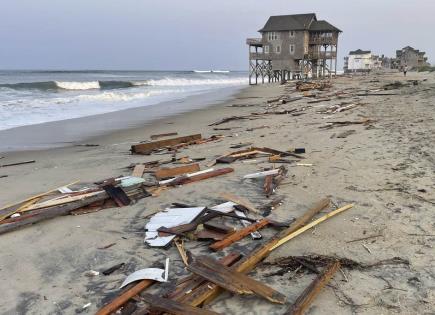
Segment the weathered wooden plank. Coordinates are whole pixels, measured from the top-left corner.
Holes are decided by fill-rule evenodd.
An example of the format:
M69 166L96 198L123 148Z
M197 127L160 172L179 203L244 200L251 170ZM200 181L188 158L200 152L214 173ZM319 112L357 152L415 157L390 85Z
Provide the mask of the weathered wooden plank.
M187 269L193 273L233 293L240 294L253 294L253 291L250 289L243 283L235 281L234 277L232 273L222 269L213 270L212 268L205 267L197 261L194 261L187 266Z
M264 227L269 224L269 220L265 219L260 220L260 221L250 225L242 229L235 232L228 236L224 239L220 241L216 242L209 246L211 250L219 251L242 239L253 232L258 230Z
M153 295L146 293L142 294L140 298L148 304L152 306L152 308L161 311L176 315L187 315L185 314L194 315L219 315L219 313L195 307L172 300L160 297L156 295ZM135 312L135 314L139 315L143 315L148 314L148 307L145 307Z
M30 224L53 218L57 216L65 215L69 213L74 210L78 209L85 206L97 201L103 200L109 198L105 191L100 193L102 194L95 195L85 199L62 205L48 208L40 209L26 215L21 216L16 218L4 220L0 226L0 234L8 232Z
M232 168L223 168L219 169L204 173L192 176L178 178L171 182L166 185L172 186L188 184L206 179L215 177L227 174L234 171L234 169Z
M274 303L284 304L287 298L282 294L270 287L241 273L234 271L211 258L205 256L201 256L196 259L196 262L202 269L211 271L206 275L206 279L226 289L228 285L238 288L242 290L241 294L251 294L251 292L268 300ZM217 277L217 281L221 281L221 277L225 283L215 281ZM239 293L239 292L232 291L232 292Z
M181 300L189 292L190 292L206 281L205 279L199 276L193 274L193 275L184 278L177 284L181 284L181 286L177 285L175 291L169 294L169 298L176 300ZM238 252L232 252L220 259L219 258L219 263L226 266L230 266L234 264L238 260L241 258L241 254Z
M154 150L172 146L183 143L191 143L198 140L202 139L202 138L201 134L195 134L193 135L185 136L174 138L162 140L160 140L148 143L139 144L131 146L131 152L133 153L144 154L149 154Z
M293 304L287 311L284 315L302 315L308 308L312 302L320 292L327 284L338 270L340 266L340 262L336 261L328 265L322 273L317 276L314 280L302 293L296 300Z
M136 164L133 170L132 175L134 177L142 177L145 170L145 165L143 164L138 164L137 166Z
M154 174L157 179L168 178L166 177L171 177L188 173L192 173L196 172L200 170L199 163L194 163L196 164L185 165L177 167L171 168L161 168L157 170L156 170Z
M107 304L102 307L95 315L109 315L115 312L132 298L156 282L152 280L145 279L140 281L130 288L126 290L120 295Z
M240 261L232 268L238 272L246 273L254 269L256 265L270 254L270 249L282 238L296 231L302 227L313 218L316 214L329 205L330 201L329 199L323 199L307 211L287 228L287 229L278 233L270 240L264 244L258 247L248 255L240 260ZM218 286L210 282L206 282L183 298L183 301L192 305L200 305L206 301L208 302L217 296L218 296L221 291Z
M313 221L297 230L292 233L289 234L282 238L272 246L271 246L269 250L271 251L276 248L282 245L291 239L301 234L307 230L332 217L353 207L353 203L345 206L330 212L327 214L314 221Z
M43 197L58 190L59 188L66 187L70 186L79 182L80 181L76 181L69 184L59 187L55 188L44 193L38 194L25 199L14 204L10 204L0 208L0 214L2 218L4 214L7 217L13 214L16 209L22 206L22 204L40 197Z

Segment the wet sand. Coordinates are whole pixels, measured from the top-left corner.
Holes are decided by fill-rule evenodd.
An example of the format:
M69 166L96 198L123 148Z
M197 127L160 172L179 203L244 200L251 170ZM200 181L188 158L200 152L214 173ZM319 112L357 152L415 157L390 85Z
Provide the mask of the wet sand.
M276 220L286 220L299 216L318 200L328 196L333 202L330 209L354 202L355 207L303 234L274 251L265 261L272 262L282 257L318 254L349 258L364 264L373 264L385 259L399 257L410 264L384 265L363 269L343 269L313 302L308 314L432 314L435 310L435 254L434 249L435 195L434 126L435 74L410 72L406 79L398 73L338 78L333 81L332 90L323 94L346 91L353 95L346 98L332 97L331 101L308 103L313 99L307 97L285 104L277 105L276 110L298 109L299 115L263 115L256 119L237 120L216 127L232 129L218 131L207 125L225 117L262 112L267 108L266 101L281 95L300 96L292 84L255 86L243 90L228 101L173 117L160 119L144 126L85 140L99 147L68 147L37 151L4 153L0 163L34 159L37 163L0 169L0 188L0 204L6 204L77 180L91 182L110 177L130 174L129 164L169 158L169 155L130 155L130 145L149 139L151 134L177 132L181 135L200 133L205 137L217 134L226 136L222 140L183 148L176 157L207 158L201 164L202 169L216 157L233 150L229 146L248 142L255 146L265 146L284 151L296 147L306 147L304 163L312 166L287 165L288 177L276 192L276 196L285 196L283 204L272 212L271 217ZM93 314L103 304L115 296L122 281L130 272L164 262L165 257L171 257L170 280L175 280L186 274L175 246L166 250L147 247L143 242L146 216L177 202L205 206L220 203L219 192L231 192L246 198L259 207L268 202L262 190L262 181L243 181L242 176L273 165L265 158L256 158L256 162L246 163L240 161L233 163L234 173L164 191L159 197L146 198L131 206L105 210L85 215L60 217L0 236L0 262L1 314ZM262 264L249 274L288 296L288 305L275 305L257 297L223 294L207 307L222 314L282 314L316 275L304 269L271 276L279 267ZM418 80L419 84L391 90L391 96L355 96L395 81L413 80ZM253 241L249 237L229 248L246 254L260 242L266 241L278 230L266 227L262 232L264 241ZM86 277L88 270L100 271L120 262L126 262L126 267L108 276ZM333 114L318 113L326 108L343 102L358 104L355 108ZM329 128L322 128L330 121L359 121L370 118L371 123ZM209 253L205 242L188 241L185 246L195 254ZM164 291L167 285L157 285L151 292ZM117 243L108 249L97 249L112 243ZM81 307L88 303L93 303L86 310ZM252 106L228 107L235 104Z

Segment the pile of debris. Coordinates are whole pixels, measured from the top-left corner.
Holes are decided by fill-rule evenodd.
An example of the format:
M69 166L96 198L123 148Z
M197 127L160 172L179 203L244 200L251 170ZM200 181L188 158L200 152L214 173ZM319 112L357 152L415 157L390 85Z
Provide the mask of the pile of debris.
M133 272L121 285L122 289L117 296L98 311L96 315L107 315L118 311L137 314L161 314L165 313L176 314L218 314L199 307L209 303L224 290L239 295L255 295L272 303L287 304L287 297L273 288L245 274L252 270L275 249L297 236L330 218L351 208L353 204L336 209L313 221L314 216L329 206L331 200L325 199L320 201L299 218L290 222L277 222L261 215L253 205L239 197L222 193L221 198L229 201L210 207L175 204L176 207L166 209L152 216L146 226L145 241L149 246L167 248L174 244L187 270L190 274L177 281L170 276L168 258L165 269L147 268ZM330 262L312 283L308 286L288 309L286 314L300 314L309 307L310 303L334 275L340 265L340 260ZM213 258L212 252L221 251L249 236L255 241L262 237L258 230L268 227L283 229L277 234L244 255L240 252L232 250L219 259ZM206 241L211 252L207 255L195 255L185 250L184 241ZM244 227L236 229L228 222L222 222L223 217L235 222L240 221ZM141 292L152 286L159 292L154 294ZM172 286L155 287L158 282L173 282Z
M127 206L134 201L149 195L144 186L144 179L136 177L128 176L127 177L113 178L90 184L79 184L76 182L33 196L14 204L3 207L0 211L0 234L15 230L28 225L59 216L68 214L75 215L98 211L106 208Z
M329 81L325 81L307 82L300 81L296 83L296 90L302 92L313 90L318 90L322 91L326 89L328 89L332 87L332 83Z

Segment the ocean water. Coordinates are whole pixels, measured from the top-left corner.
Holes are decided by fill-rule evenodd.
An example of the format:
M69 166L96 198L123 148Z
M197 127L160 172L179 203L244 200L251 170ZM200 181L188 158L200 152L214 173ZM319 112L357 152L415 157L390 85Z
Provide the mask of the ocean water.
M88 116L117 111L130 108L147 106L228 87L233 87L247 85L247 73L243 72L209 71L177 71L173 72L153 71L0 71L0 131L16 127Z

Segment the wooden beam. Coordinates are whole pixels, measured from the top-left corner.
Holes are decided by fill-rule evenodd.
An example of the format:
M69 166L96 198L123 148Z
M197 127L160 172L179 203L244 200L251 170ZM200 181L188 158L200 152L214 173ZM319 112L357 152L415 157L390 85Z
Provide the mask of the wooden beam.
M242 239L253 232L254 232L264 227L270 223L267 219L263 219L259 221L233 233L224 239L220 241L216 242L209 246L211 250L219 251Z
M339 268L341 262L337 261L328 265L322 273L317 276L314 280L302 293L284 315L300 315L304 314L312 302L320 292L327 284L332 278Z
M189 292L190 292L206 281L205 279L199 276L195 275L191 275L182 279L177 285L175 291L169 294L169 298L176 300L180 300L181 301L184 296ZM230 266L232 265L241 258L241 254L238 252L233 252L219 259L219 263L225 266Z
M109 315L115 312L132 298L156 282L152 280L145 279L137 283L132 287L125 291L110 302L101 308L95 315Z
M234 171L234 169L232 168L222 168L220 169L219 169L204 173L187 177L188 176L184 177L178 178L173 181L172 181L165 185L171 186L182 185L191 183L218 176L226 174Z
M290 227L278 233L269 241L253 250L250 254L243 258L233 267L238 272L246 273L254 269L256 265L270 254L270 248L274 246L278 241L289 234L290 234L302 227L307 223L318 213L329 205L330 201L329 199L323 199L307 211L300 217L296 221L292 223ZM210 282L208 282L203 284L195 290L190 293L192 294L186 295L182 300L192 305L200 305L206 301L208 302L220 294L221 290L218 286Z
M196 266L202 271L206 271L201 276L218 285L228 290L227 286L238 288L242 291L241 292L233 291L232 292L243 294L251 294L253 293L266 299L274 303L284 304L287 298L282 294L270 287L241 273L235 271L219 263L213 259L205 256L200 256L195 260Z
M201 134L195 134L193 135L185 136L174 138L156 141L148 143L139 144L131 146L131 151L132 153L143 154L149 154L154 150L172 146L183 143L191 143L196 141L202 139L202 138Z
M36 210L29 213L16 218L4 220L0 226L0 234L2 234L19 228L24 226L63 215L67 215L72 211L88 205L95 202L107 199L108 195L104 191L100 193L102 194L95 195L85 199L65 204L42 209Z
M330 212L327 214L318 219L291 233L282 238L275 244L269 249L271 251L285 243L291 239L301 234L307 230L332 217L353 207L353 203L345 206Z
M159 296L146 293L141 295L140 299L141 299L151 306L154 309L176 315L187 315L185 314L194 315L218 315L220 314L209 310L206 310L195 307L172 300L160 297ZM145 307L135 312L135 314L139 315L143 315L148 314L148 307Z
M200 170L199 163L194 163L196 164L185 165L177 167L171 168L161 168L157 170L156 170L154 174L157 179L168 178L166 177L171 177L188 173L192 173L196 172Z
M132 175L134 177L142 177L145 170L145 165L143 164L138 164L137 166L136 164L133 170Z

